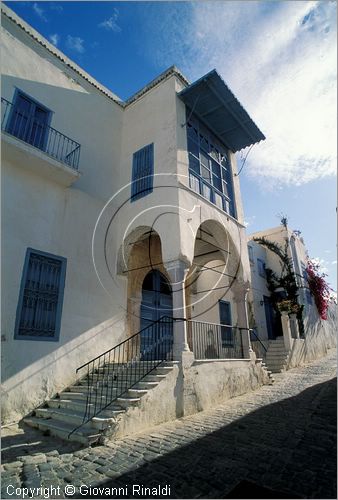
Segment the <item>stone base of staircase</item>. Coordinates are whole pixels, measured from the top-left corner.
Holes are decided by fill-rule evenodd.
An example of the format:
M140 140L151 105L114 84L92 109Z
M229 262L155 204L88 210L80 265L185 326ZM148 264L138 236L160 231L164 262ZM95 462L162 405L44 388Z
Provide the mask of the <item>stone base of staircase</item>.
M268 368L262 358L256 358L256 364L260 364L262 368L267 374L269 378L269 383L266 385L273 385L275 382L275 380L272 373Z
M279 373L285 371L287 368L287 364L289 352L285 349L283 337L278 337L274 340L270 340L268 349L264 361L267 368L270 372L275 373Z
M37 409L29 416L24 419L25 424L39 429L45 433L59 437L65 440L77 441L85 445L102 444L106 438L117 433L121 434L120 428L128 427L128 424L123 425L123 419L134 420L132 416L133 410L139 407L150 391L154 391L174 370L178 371L177 362L163 362L134 385L132 380L128 385L133 386L119 397L87 423L82 424L86 408L88 391L99 393L99 398L106 398L102 395L111 392L101 391L101 386L96 385L95 389L88 387L88 381L84 378L54 398L46 402L44 406ZM103 369L104 384L114 384L114 380L106 376ZM160 422L150 422L150 424L155 425ZM138 432L137 427L133 432Z

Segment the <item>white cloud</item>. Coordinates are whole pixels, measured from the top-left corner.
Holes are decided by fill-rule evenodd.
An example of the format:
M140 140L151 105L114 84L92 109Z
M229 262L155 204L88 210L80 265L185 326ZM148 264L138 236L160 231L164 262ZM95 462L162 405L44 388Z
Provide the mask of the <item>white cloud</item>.
M246 217L245 221L244 222L245 227L248 227L253 224L254 220L255 222L256 216L254 215L252 216Z
M49 37L50 40L53 45L57 46L60 40L60 36L56 33L55 34L51 34Z
M47 19L44 13L45 12L43 8L36 3L33 4L33 9L36 14L37 14L40 19L46 22L47 22Z
M314 264L319 266L319 272L326 274L328 274L328 270L327 265L329 265L331 264L327 261L318 257L316 257L310 260L314 263Z
M192 2L189 11L183 16L179 15L180 1L163 20L159 15L157 26L152 21L152 31L156 30L157 37L148 51L155 51L159 65L175 63L193 80L215 67L268 139L254 146L248 157L244 172L253 179L258 179L264 187L292 184L300 185L322 177L336 175L336 2L272 2L250 1L230 2Z
M333 265L337 265L337 260L335 260L330 263Z
M66 44L68 48L76 52L80 53L84 53L85 49L83 43L84 45L84 40L79 37L74 37L70 35L67 35L67 37Z
M112 16L100 23L99 24L98 26L110 31L112 31L116 33L121 32L121 28L118 26L117 22L118 16L119 18L119 13L118 9L114 8Z

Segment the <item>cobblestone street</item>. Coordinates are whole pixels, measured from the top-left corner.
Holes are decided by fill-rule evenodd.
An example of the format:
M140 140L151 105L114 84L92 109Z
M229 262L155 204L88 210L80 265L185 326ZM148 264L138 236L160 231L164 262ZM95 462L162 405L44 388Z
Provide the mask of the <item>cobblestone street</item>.
M148 488L168 487L159 492L158 497L183 498L336 498L336 350L331 350L328 356L304 367L294 369L277 376L274 386L265 386L254 392L233 399L211 410L156 427L152 431L94 448L84 448L46 436L33 429L5 428L2 434L2 498L19 498L15 488L60 487L55 497L73 496L77 498L132 497L133 485L142 485ZM143 496L134 491L136 499ZM108 489L115 488L109 496Z

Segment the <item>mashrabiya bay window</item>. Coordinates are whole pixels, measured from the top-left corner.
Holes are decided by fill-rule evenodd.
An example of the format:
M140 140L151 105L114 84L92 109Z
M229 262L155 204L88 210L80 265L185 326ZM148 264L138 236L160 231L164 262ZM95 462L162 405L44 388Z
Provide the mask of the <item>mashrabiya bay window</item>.
M231 166L228 157L226 149L216 137L192 115L187 108L187 138L189 161L189 184L191 189L200 194L218 207L232 216L236 217L233 189Z

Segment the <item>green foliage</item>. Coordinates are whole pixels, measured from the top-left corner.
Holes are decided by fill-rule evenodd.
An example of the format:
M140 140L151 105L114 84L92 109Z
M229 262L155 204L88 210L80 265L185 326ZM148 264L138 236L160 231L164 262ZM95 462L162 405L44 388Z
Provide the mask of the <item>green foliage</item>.
M287 299L297 303L298 293L298 287L296 281L296 276L293 270L292 261L288 255L288 242L287 240L284 248L280 245L265 238L264 236L260 238L254 238L254 241L265 247L276 255L280 259L281 274L279 275L270 269L266 267L266 275L268 288L271 294L271 298L274 305L278 300L278 294L276 293L276 289L283 288L287 295Z

